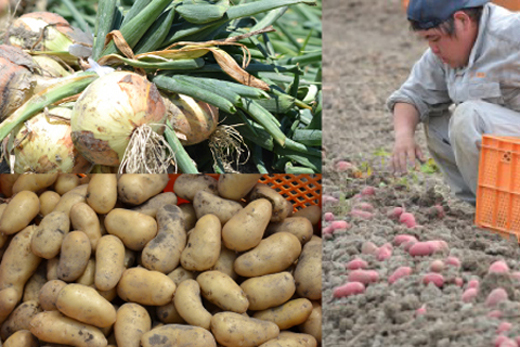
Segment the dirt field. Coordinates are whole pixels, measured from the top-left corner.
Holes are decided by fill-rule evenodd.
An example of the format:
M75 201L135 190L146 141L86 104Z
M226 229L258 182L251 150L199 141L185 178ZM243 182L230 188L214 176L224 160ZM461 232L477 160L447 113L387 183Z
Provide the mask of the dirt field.
M507 241L494 234L473 226L474 208L452 198L439 173L427 170L417 171L403 178L393 178L387 167L393 141L392 120L385 108L385 100L406 78L411 67L427 47L425 43L418 40L409 29L399 0L325 0L323 14L324 41L323 76L325 95L324 130L326 135L323 141L326 152L324 162L324 211L331 213L325 227L332 225L332 219L348 222L338 229L325 228L323 263L324 346L494 346L499 334L513 339L520 335L520 281L518 277L520 253L516 241ZM337 288L347 283L353 271L346 268L348 263L356 258L365 261L366 270L375 270L363 294L344 296ZM394 237L400 234L410 234L420 241L443 240L436 243L434 255L413 257L406 249L413 243L399 246ZM411 229L387 215L396 205L413 214L419 226ZM487 296L500 286L506 291L508 299L498 303L490 303ZM409 267L410 274L392 284L387 280L398 267ZM490 265L499 260L504 260L510 270L502 273L489 272ZM435 259L434 267L443 278L442 284L437 276L427 277L439 282L424 284L424 276L433 271L429 268ZM338 161L350 162L355 167L344 171L337 171ZM426 155L423 132L419 131L419 141ZM367 187L375 187L372 194L359 194ZM353 209L365 211L363 216L353 216ZM479 285L478 289L466 292L477 280ZM452 257L456 257L461 265L451 265ZM476 297L470 298L473 291L477 293ZM461 300L464 292L466 301Z

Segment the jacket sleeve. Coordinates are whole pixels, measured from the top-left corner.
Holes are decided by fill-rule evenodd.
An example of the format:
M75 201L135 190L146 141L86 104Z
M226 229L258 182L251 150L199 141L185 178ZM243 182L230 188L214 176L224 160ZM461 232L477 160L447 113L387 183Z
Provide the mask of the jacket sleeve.
M438 58L428 49L423 55L420 60L415 63L409 76L404 84L387 99L387 108L392 112L396 103L402 102L411 104L415 106L419 113L421 122L425 121L431 113L446 110L452 102L448 94L446 79L446 69L442 61Z

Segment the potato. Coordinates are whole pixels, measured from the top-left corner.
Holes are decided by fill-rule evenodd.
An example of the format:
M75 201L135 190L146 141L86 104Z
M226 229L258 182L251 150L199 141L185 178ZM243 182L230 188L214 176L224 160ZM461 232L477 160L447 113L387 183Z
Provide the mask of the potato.
M222 272L230 276L233 280L237 280L238 276L234 269L234 263L237 257L237 253L226 248L223 245L221 248L220 255L216 263L211 269Z
M13 196L22 191L28 191L37 192L52 185L56 180L58 176L58 173L54 173L50 174L23 174L19 176L12 187Z
M281 330L285 330L297 325L301 324L307 320L313 309L311 301L304 298L298 298L289 301L280 306L265 310L256 312L254 313L253 318L270 321L278 325Z
M116 174L94 174L89 181L87 191L87 197L86 197L88 205L98 214L106 214L112 210L116 204L117 198L117 179Z
M84 203L86 200L86 196L88 187L88 183L77 187L64 194L61 198L56 206L53 211L59 211L64 212L68 217L71 209L75 204L82 202Z
M319 301L312 301L313 309L310 315L306 321L299 326L299 330L303 333L312 335L319 343L322 339L322 307Z
M222 229L222 239L226 248L239 252L246 251L255 247L259 244L264 234L267 225L271 217L272 209L271 203L266 199L259 199L250 203L243 209L237 213L226 223Z
M296 333L288 331L281 331L279 336L274 339L270 340L263 344L258 347L316 347L317 343L316 339L312 336L307 334Z
M40 345L37 338L28 330L22 330L18 331L6 340L3 345L5 347L39 347Z
M31 319L38 313L42 311L40 306L37 301L29 301L22 304L17 307L13 311L9 317L2 325L0 331L0 335L3 341L16 332L22 330L27 330L30 328L29 324Z
M31 240L31 249L34 254L45 259L50 259L56 257L59 253L64 237L70 232L70 219L64 212L58 211L53 211L44 217L36 229L35 233Z
M255 186L262 175L260 174L220 174L218 182L218 192L220 196L226 199L234 200L238 201L245 197L251 190Z
M58 279L58 276L57 269L59 261L59 257L58 256L51 259L47 260L46 268L47 272L47 280L54 280Z
M190 230L195 226L197 219L196 213L192 203L186 203L179 205L179 207L183 213L185 221L185 230Z
M19 298L19 294L17 290L13 287L8 287L0 291L0 324L4 322L15 308L18 302Z
M195 194L193 202L193 206L195 210L197 218L198 220L202 217L207 214L212 214L216 215L219 219L222 225L226 223L238 212L243 209L242 205L236 201L224 199L210 193L204 191L200 191Z
M171 302L174 293L176 288L175 283L166 275L156 271L151 271L138 267L125 270L117 286L117 293L123 300L135 302L144 305L157 306L161 306Z
M24 288L23 298L22 301L25 302L30 301L34 301L38 302L39 293L44 284L47 282L46 275L46 267L44 263L41 263L36 271L31 277L26 284Z
M184 216L179 207L174 205L169 204L163 206L158 209L156 217L158 228L158 232L156 237L146 244L141 255L141 261L143 266L148 269L158 271L164 273L168 273L174 270L179 264L182 253L186 245L186 234Z
M257 183L254 187L250 193L249 200L252 201L257 199L262 198L266 199L270 201L272 205L272 211L271 222L281 222L291 214L293 210L292 204L287 200L279 193L274 189L265 184Z
M78 321L101 328L108 327L115 323L116 319L116 311L110 302L105 299L93 288L79 284L72 283L65 286L58 294L56 304L56 308L65 315Z
M38 268L42 258L39 257L32 253L30 245L33 236L36 230L35 226L31 225L15 235L6 250L0 263L0 290L13 286L17 293L17 301L21 300L23 293L23 289L26 283Z
M125 247L122 241L118 237L111 235L104 235L98 243L98 249L96 250L95 273L94 281L96 288L102 291L106 291L115 288L120 279L125 268L124 264L125 256Z
M163 191L169 180L168 174L125 174L120 177L118 181L118 198L124 203L132 205L139 205L143 203L153 196L154 196Z
M212 315L205 308L202 303L200 287L197 281L188 279L179 284L173 298L173 302L176 310L178 313L188 324L201 327L207 330L210 330L210 323Z
M204 329L199 327L174 324L168 324L156 328L144 334L141 339L141 343L143 347L162 347L179 346L202 347L215 347L217 346L214 338L210 332Z
M46 216L53 211L61 198L61 196L57 193L53 191L46 191L39 196L40 204L40 214L45 217Z
M278 232L269 237L264 239L253 249L239 256L234 263L234 269L237 274L246 277L252 277L284 271L297 260L301 252L302 247L300 242L297 237L290 233L286 232Z
M321 219L322 212L320 207L316 205L311 205L297 211L293 213L291 217L302 217L306 218L310 221L314 228L315 230L320 227L319 226Z
M278 336L280 331L277 325L271 322L250 318L234 312L222 312L214 315L211 320L211 331L219 344L224 346L231 347L241 346L244 347L251 347L258 346L263 343Z
M185 269L180 266L168 274L168 276L176 285L177 286L183 281L187 279L195 279L195 277L194 273Z
M58 278L66 282L71 282L80 277L87 267L91 253L91 246L87 235L81 231L73 231L66 235L63 241L57 269Z
M95 259L90 258L92 259L89 259L88 263L84 271L78 279L76 279L75 283L76 283L88 286L92 285L95 281L96 263Z
M105 299L110 302L116 298L118 294L117 293L117 287L109 290L107 291L103 291L99 290L94 286L96 285L90 285L91 288L95 290Z
M58 194L63 195L69 191L75 188L80 184L80 180L78 176L75 174L59 174L54 184L54 189Z
M313 227L311 223L307 218L301 217L287 217L284 221L277 223L271 223L267 226L266 233L267 235L271 235L278 232L283 231L289 232L297 236L301 243L304 244L308 242L313 235Z
M177 199L176 195L172 192L167 192L156 195L144 203L131 209L133 210L155 218L158 210L163 206L169 204L173 205L177 205Z
M13 188L14 184L20 175L21 174L0 174L0 191L4 196L8 198L12 196L13 194Z
M282 272L280 273L251 278L245 281L240 285L246 294L250 304L249 307L250 310L263 310L281 305L289 300L296 291L294 277L288 272Z
M296 291L299 296L313 300L317 300L321 299L322 289L322 242L318 241L313 241L308 243L304 246L294 273L294 277L296 282Z
M40 210L40 206L38 197L34 192L28 191L23 191L16 194L8 204L4 211L0 220L0 232L9 235L16 233L28 226L31 221L36 217Z
M86 202L80 202L72 206L70 210L70 218L72 225L75 230L79 230L84 232L88 237L92 250L95 251L97 247L97 244L102 235L101 232L99 219L96 213Z
M218 189L217 187L218 183L217 179L210 176L199 174L181 174L176 180L174 184L173 191L181 198L192 202L197 192L202 191L209 193L213 195L218 195Z
M214 266L218 259L220 254L221 244L221 226L218 218L213 215L205 215L197 221L195 228L190 233L188 236L188 241L186 246L182 252L180 260L181 264L185 269L193 271L202 271L207 270Z
M64 316L58 311L46 311L38 314L30 321L30 329L31 333L41 340L48 342L75 346L78 347L107 347L107 341L102 332L97 328L93 326L85 324Z
M140 347L140 343L142 335L151 330L151 319L147 310L140 305L133 303L125 303L117 310L117 319L114 325L114 334L118 345L128 347Z
M196 280L199 284L202 296L225 311L231 311L239 313L242 313L247 311L249 303L243 290L230 276L218 271L207 271L200 274Z
M138 212L120 208L115 208L107 215L104 222L107 232L120 238L128 249L136 251L141 251L149 241L155 237L157 233L157 224L154 218Z

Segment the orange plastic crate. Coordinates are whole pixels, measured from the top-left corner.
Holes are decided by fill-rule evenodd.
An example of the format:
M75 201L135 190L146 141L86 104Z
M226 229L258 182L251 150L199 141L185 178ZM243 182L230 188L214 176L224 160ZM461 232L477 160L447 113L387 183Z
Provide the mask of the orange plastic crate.
M475 224L480 227L490 229L506 238L515 237L520 243L520 138L488 135L483 135L479 169L479 180L477 190L477 198Z
M512 11L519 11L520 9L520 0L492 0L492 2L498 5L508 9ZM407 8L410 0L403 0L401 1L403 9L406 11Z

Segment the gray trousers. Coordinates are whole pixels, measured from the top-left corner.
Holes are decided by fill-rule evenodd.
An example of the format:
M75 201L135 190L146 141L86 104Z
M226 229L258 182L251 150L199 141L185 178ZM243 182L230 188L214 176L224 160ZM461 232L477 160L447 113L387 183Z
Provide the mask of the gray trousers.
M520 112L513 111L498 105L476 100L462 103L457 106L453 112L449 111L430 116L428 121L424 123L428 149L432 157L439 166L447 183L456 197L474 204L476 200L476 193L478 181L478 169L482 134L490 134L502 136L520 136Z

